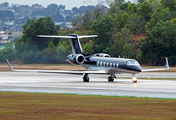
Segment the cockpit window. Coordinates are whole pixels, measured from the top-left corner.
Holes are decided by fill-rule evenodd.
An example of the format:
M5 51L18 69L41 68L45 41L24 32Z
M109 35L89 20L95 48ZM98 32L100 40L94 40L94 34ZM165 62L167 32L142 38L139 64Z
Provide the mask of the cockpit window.
M138 65L140 64L136 61L129 61L128 60L127 65Z

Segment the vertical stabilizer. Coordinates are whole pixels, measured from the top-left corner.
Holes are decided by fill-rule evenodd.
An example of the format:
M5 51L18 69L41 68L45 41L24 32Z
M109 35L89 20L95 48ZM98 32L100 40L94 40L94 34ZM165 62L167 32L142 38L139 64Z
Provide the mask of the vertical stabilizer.
M71 38L72 50L74 54L78 54L87 55L87 54L83 52L79 39L79 36L75 34L70 34L67 36L73 36L76 38Z

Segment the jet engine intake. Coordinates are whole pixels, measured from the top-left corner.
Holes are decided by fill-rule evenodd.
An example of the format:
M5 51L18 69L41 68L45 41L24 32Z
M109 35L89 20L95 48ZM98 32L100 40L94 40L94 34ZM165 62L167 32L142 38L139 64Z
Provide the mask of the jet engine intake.
M67 56L67 61L72 64L75 64L80 65L84 63L85 59L85 57L81 54L72 54Z

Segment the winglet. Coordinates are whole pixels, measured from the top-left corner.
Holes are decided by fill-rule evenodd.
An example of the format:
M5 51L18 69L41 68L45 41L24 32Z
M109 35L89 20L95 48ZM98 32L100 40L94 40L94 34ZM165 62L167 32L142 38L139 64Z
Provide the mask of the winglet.
M13 69L8 60L7 58L6 60L8 64L10 69L13 70Z
M169 65L167 57L166 58L166 63L165 68L168 69L169 69Z

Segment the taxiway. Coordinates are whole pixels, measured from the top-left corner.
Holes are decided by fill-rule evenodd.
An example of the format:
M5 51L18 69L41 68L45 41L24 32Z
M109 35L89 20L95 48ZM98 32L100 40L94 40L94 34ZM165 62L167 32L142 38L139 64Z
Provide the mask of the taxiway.
M163 78L167 79L168 78L176 79L176 73L170 72L159 72L141 73L138 77L138 82L137 84L133 84L131 79L115 79L115 82L111 83L107 83L107 75L90 75L90 82L88 83L83 83L82 80L82 76L80 75L57 74L43 73L36 73L14 72L0 72L0 91L7 91L28 92L51 93L69 93L73 94L90 95L94 95L117 96L130 96L141 97L164 98L172 98L176 99L176 81L172 80L152 80L152 78ZM131 75L130 75L120 74L122 75L117 75L117 77L131 77ZM147 78L151 78L150 80L144 80L140 79L140 77Z

